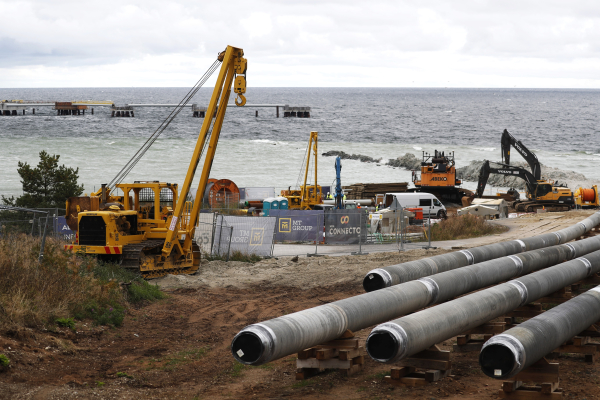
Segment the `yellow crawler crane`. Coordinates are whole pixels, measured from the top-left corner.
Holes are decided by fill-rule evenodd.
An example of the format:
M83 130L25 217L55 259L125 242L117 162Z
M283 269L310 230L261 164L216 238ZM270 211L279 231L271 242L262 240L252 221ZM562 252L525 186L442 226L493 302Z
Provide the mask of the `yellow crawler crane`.
M318 146L318 132L310 132L310 136L307 149L307 155L305 168L303 185L301 185L299 190L281 190L281 196L288 198L288 208L291 209L312 210L315 205L323 203L322 198L322 191L321 186L317 185L317 168ZM315 181L314 185L307 185L308 176L311 156L314 156L314 177Z
M171 274L192 273L198 270L200 263L200 250L193 239L202 201L202 195L205 191L233 84L237 97L235 102L239 107L245 104L247 62L242 49L228 46L177 108L182 109L214 71L221 65L217 80L183 185L179 192L177 184L154 181L137 181L132 184L119 183L135 165L168 124L163 123L151 137L108 185L103 184L101 189L90 196L70 198L67 202L67 222L77 233L74 243L64 246L67 250L106 257L122 263L123 267L140 271L145 278L152 278ZM195 202L186 201L202 154L206 154ZM116 195L114 189L120 189L123 195ZM177 114L174 110L171 114L173 119Z

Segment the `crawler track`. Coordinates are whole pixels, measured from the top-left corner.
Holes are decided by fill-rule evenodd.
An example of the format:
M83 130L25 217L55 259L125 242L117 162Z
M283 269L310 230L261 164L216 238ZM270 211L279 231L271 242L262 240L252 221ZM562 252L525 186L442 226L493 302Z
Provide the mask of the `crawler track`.
M141 271L140 266L144 257L152 257L156 254L160 254L164 241L160 240L146 240L139 243L123 246L122 267L140 272L145 279L161 277L170 274L187 274L194 273L198 269L200 262L200 250L196 243L192 241L193 256L194 260L192 265L179 268L159 269L148 271Z

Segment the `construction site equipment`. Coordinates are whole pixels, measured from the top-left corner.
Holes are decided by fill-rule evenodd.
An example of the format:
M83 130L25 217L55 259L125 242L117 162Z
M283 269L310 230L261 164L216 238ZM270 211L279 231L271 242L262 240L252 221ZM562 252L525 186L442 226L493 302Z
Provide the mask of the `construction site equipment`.
M503 218L507 218L508 214L508 206L507 202L503 199L473 199L472 205L465 207L456 211L459 216L462 215L469 214L486 217Z
M406 192L408 187L408 182L399 182L397 183L359 183L343 187L344 192L346 192L348 200L367 199L373 199L380 195L387 193L393 193Z
M510 148L514 147L530 166L532 175L536 181L541 180L541 167L536 155L532 152L520 141L515 138L505 129L501 137L501 148L502 162L510 166Z
M534 212L538 209L544 208L548 208L554 211L566 211L574 206L575 203L572 191L564 185L559 185L552 181L541 179L541 166L536 155L527 148L522 142L517 140L505 129L501 137L501 152L503 163L497 163L500 167L490 167L489 161L485 160L480 171L477 193L477 197L482 197L490 173L498 174L508 176L517 176L525 181L527 190L526 194L528 200L517 200L512 203L512 207L521 212ZM514 147L530 166L531 172L516 166L510 165L510 147Z
M434 154L432 155L423 151L423 153L420 172L412 171L412 179L415 189L411 189L411 191L427 192L433 194L441 200L455 203L459 203L463 197L472 195L471 190L460 188L462 181L456 177L456 170L455 165L454 152L445 155L445 152L435 150Z
M600 207L600 198L598 194L598 190L597 185L593 185L591 189L581 188L581 187L577 189L574 195L575 199L575 204L579 207L585 208Z
M501 334L494 336L483 345L479 358L479 362L482 370L487 376L498 379L504 379L509 378L535 363L569 340L600 320L600 285L588 291L581 294L574 298L551 309L538 316L528 320ZM586 259L582 257L581 262L585 264Z
M343 209L343 197L344 195L341 184L341 168L342 170L341 158L338 156L335 161L336 179L336 184L334 196L335 204L335 209Z
M569 244L508 257L469 267L437 275L435 279L423 279L334 302L255 324L247 326L234 337L231 347L232 354L240 362L250 365L260 365L276 359L340 337L347 330L354 332L367 327L420 309L435 302L441 302L458 295L529 272L578 255L600 248L600 237ZM590 227L586 229L578 223L576 229L579 235L588 230L600 222L600 212L585 220Z
M380 325L374 328L367 339L366 346L367 352L374 360L387 363L395 362L427 349L436 344L474 328L524 305L543 297L600 271L600 250L586 255L498 285L459 298L397 319ZM544 331L550 338L555 334L551 331ZM514 260L506 260L507 264L515 265ZM457 280L453 284L460 284Z
M317 166L318 148L318 132L310 132L310 135L306 154L307 154L303 167L305 166L303 184L299 186L299 190L294 190L290 189L281 191L281 196L288 198L288 205L289 209L311 210L316 205L323 204L321 185L320 187L317 183L317 174L318 170ZM307 183L310 166L310 162L311 156L314 156L314 185L309 186Z
M123 267L141 272L144 277L157 277L167 274L194 273L200 266L200 250L194 240L195 229L202 203L200 198L205 192L232 87L238 97L236 104L242 105L246 102L243 94L246 90L245 79L247 63L242 49L228 46L226 50L219 54L215 62L168 117L109 184L103 184L101 189L89 196L68 199L66 207L69 226L78 231L74 244L64 246L67 250L110 257L122 263ZM149 148L220 65L220 69L208 107L207 116L203 122L183 185L179 192L177 184L152 181L139 181L132 184L120 184ZM205 159L198 187L198 196L193 203L187 200L197 167L204 154ZM122 191L122 195L116 193L118 188Z
M240 191L237 185L233 181L226 179L209 179L205 191L203 200L204 204L209 204L211 208L225 208L231 206L238 206L240 199Z
M410 281L434 274L501 257L554 245L566 243L579 237L600 223L600 213L596 213L576 224L558 231L522 239L492 244L439 255L427 258L375 269L368 272L363 280L363 288L368 292Z
M480 172L476 196L482 198L490 174L498 174L508 176L515 176L524 180L527 188L526 192L527 200L518 200L512 203L512 207L519 212L534 212L538 209L545 208L549 208L553 211L567 211L575 206L573 192L565 186L555 186L552 181L540 180L536 180L534 176L524 168L513 166L507 164L495 163L500 167L491 167L489 160L484 160Z

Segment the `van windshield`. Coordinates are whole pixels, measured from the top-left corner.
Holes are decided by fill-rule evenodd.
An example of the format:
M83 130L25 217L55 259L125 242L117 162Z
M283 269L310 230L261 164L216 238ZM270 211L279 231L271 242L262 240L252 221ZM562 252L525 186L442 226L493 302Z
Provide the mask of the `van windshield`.
M442 205L440 201L436 199L433 200L434 206L436 206L441 207Z

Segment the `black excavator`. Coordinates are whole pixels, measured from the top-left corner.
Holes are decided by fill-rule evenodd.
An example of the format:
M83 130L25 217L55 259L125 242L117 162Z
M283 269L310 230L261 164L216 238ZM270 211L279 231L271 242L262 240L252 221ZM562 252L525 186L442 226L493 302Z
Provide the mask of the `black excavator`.
M518 212L532 212L539 208L547 207L555 211L567 211L575 206L574 197L572 191L565 186L558 186L548 181L536 179L534 175L524 168L501 163L493 163L499 167L490 167L490 161L485 160L480 171L476 196L482 198L490 173L508 176L516 176L524 180L526 184L527 200L517 200L510 205Z

